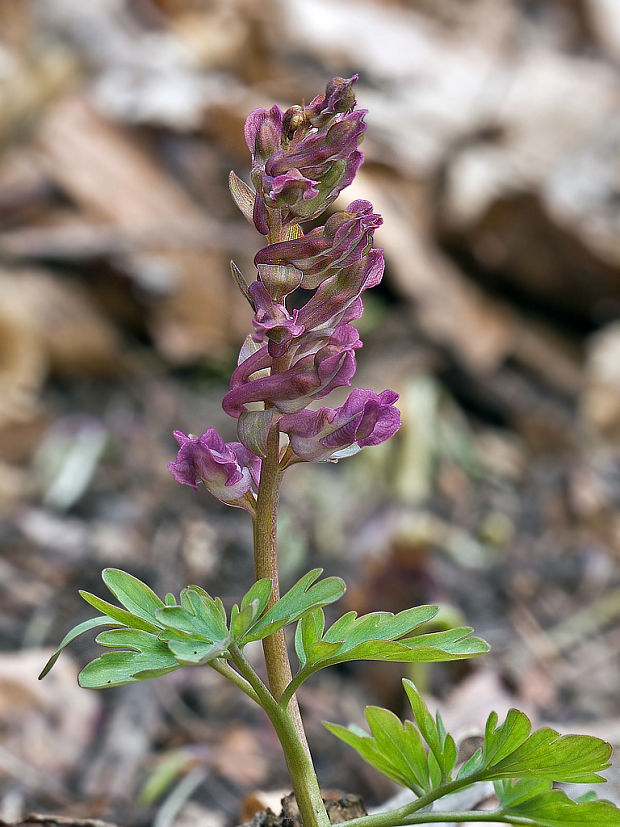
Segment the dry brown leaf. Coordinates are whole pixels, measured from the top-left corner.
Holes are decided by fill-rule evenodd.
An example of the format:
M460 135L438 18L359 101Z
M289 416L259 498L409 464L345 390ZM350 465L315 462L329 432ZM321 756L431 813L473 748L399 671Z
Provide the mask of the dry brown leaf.
M616 63L620 58L620 20L616 0L584 0L588 15L595 34L599 42Z
M22 780L46 789L46 778L57 782L75 769L92 737L101 701L95 693L84 692L77 684L77 668L70 656L64 655L44 682L37 681L37 676L52 651L36 649L19 652L1 653L0 658L0 724L2 731L2 745L5 755L0 761L0 769L17 775L19 766L27 767L29 777Z
M167 274L170 285L167 296L156 303L149 324L152 333L162 354L173 363L193 362L220 353L243 339L249 325L250 309L230 279L228 262L220 249L200 250L160 250L134 257L133 264L136 268L157 268Z
M38 117L46 106L74 82L77 72L77 63L69 51L58 45L48 45L44 48L40 47L33 53L3 50L3 81L0 85L0 146L22 135L23 128Z
M37 396L47 371L47 355L26 303L22 301L22 292L16 278L0 274L0 424L32 421L37 416Z
M455 350L472 369L487 372L497 367L514 346L516 319L511 309L486 297L480 289L466 280L456 267L432 245L424 220L394 190L394 181L381 183L362 171L346 192L347 202L356 198L366 198L372 202L375 210L383 216L384 223L375 234L376 245L384 248L386 260L400 292L414 302L416 318L424 331L432 340L442 343ZM339 203L344 206L342 195Z
M139 245L139 250L129 248L124 257L125 269L156 295L150 326L159 347L167 358L180 363L201 358L238 340L241 326L239 319L245 304L230 281L227 261L221 247L232 240L152 158L126 130L105 119L81 99L70 99L55 108L39 134L42 152L51 174L89 214L120 228L129 241ZM243 316L243 330L247 325L247 311Z
M214 767L223 775L240 786L255 786L264 782L268 771L268 761L255 733L247 727L235 726L228 730L218 745L217 753L214 758Z
M106 220L127 230L149 230L160 244L195 237L197 233L213 232L214 228L208 217L183 190L157 163L129 131L98 114L82 97L68 97L53 108L40 126L38 138L42 162L47 172L90 216Z
M581 417L586 430L591 436L620 447L620 323L616 322L606 327L590 338L585 369L585 385L581 399Z
M384 248L387 265L399 291L413 303L413 314L419 325L432 341L445 345L475 373L490 374L511 355L554 386L566 392L575 393L580 383L580 351L564 337L524 317L506 302L490 297L477 285L468 279L446 255L438 250L431 240L430 219L418 202L426 200L419 194L414 198L392 178L382 182L380 178L361 172L347 191L347 198L340 197L338 204L342 209L352 198L368 198L385 221L375 234L376 245Z
M31 378L29 386L40 385L47 363L60 372L90 374L116 373L124 368L124 359L116 332L92 304L85 290L78 284L56 278L46 271L37 269L0 270L0 305L3 309L19 307L19 312L14 313L14 344L22 361L28 356L28 368Z

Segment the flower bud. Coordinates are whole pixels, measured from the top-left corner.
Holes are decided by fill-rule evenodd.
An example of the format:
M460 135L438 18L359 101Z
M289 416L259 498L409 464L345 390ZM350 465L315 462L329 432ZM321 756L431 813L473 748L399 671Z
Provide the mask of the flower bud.
M286 110L283 116L282 125L282 137L286 140L291 140L297 130L306 125L307 121L303 108L301 106L295 105Z
M244 130L247 145L252 155L253 166L264 165L269 158L280 150L282 125L282 110L275 104L269 111L260 108L253 111L246 120Z
M327 83L325 93L316 96L307 109L307 117L314 126L319 125L332 115L349 111L355 106L356 100L352 85L359 79L356 73L349 79L334 77Z

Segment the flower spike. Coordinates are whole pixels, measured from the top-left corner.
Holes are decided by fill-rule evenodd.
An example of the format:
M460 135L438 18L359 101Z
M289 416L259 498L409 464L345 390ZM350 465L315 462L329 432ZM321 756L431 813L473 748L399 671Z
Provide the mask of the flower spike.
M288 437L287 460L322 461L338 459L389 439L401 425L394 391L353 390L342 407L307 408L339 387L351 385L356 369L355 351L363 345L352 323L363 314L362 293L380 283L384 271L383 250L373 248L373 234L383 221L368 200L356 200L326 218L321 225L304 232L304 223L323 214L343 189L350 184L364 157L358 148L366 129L365 110L356 109L354 77L332 79L308 106L293 106L283 111L277 105L252 111L245 122L245 138L252 157L251 187L231 172L230 187L235 204L268 241L255 256L256 278L249 285L234 263L230 265L234 280L252 307L254 332L246 338L222 405L225 412L237 420L238 443L225 443L212 428L196 439L177 433L180 444L178 458L169 467L175 479L194 488L201 482L219 499L230 504L253 507L253 488L268 439L274 428Z

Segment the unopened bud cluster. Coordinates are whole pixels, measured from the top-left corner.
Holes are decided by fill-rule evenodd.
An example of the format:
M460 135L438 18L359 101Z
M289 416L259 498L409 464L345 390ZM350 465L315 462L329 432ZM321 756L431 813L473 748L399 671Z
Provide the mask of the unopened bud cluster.
M313 410L308 407L340 386L350 385L356 369L355 350L363 345L352 322L362 315L362 292L380 282L384 270L383 250L371 248L373 232L382 222L368 201L358 200L328 217L324 225L304 233L300 225L322 215L343 189L351 183L364 157L358 147L365 130L365 110L355 110L354 75L351 79L334 78L307 107L294 106L284 112L277 106L252 112L245 123L245 137L252 156L251 188L231 172L231 194L244 215L268 241L255 257L257 279L249 285L233 263L233 276L254 310L253 331L244 344L222 408L238 421L238 442L225 443L212 428L197 439L175 432L181 447L176 461L168 465L176 481L195 486L201 481L220 501L252 510L268 433L275 426L290 439L281 453L282 467L297 461L326 461L352 455L365 446L379 444L393 435L400 426L400 415L394 404L398 395L389 389L377 394L369 390L354 389L342 407ZM299 309L289 310L287 300L298 288L314 292Z

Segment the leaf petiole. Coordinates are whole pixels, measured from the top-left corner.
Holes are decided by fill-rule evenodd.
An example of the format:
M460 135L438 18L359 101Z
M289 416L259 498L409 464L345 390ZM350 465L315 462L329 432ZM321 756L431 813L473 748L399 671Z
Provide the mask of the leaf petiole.
M252 700L261 706L261 703L256 692L244 677L243 677L236 671L223 659L216 659L208 663L209 666L236 686L248 696Z

